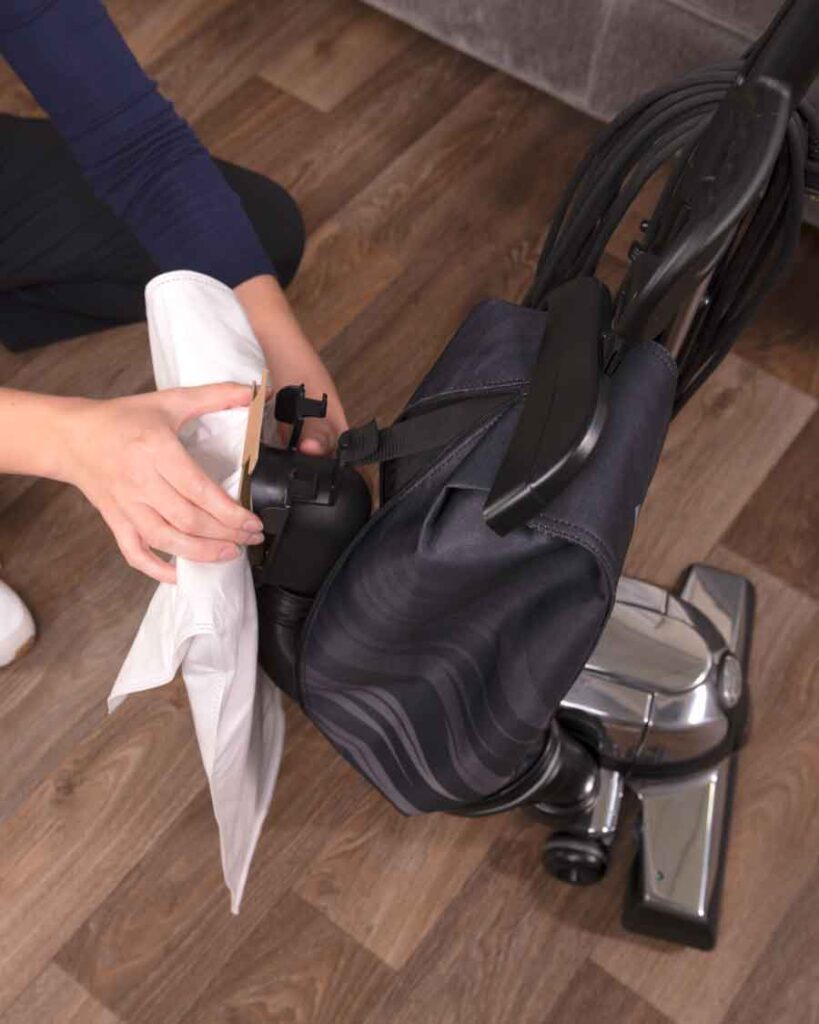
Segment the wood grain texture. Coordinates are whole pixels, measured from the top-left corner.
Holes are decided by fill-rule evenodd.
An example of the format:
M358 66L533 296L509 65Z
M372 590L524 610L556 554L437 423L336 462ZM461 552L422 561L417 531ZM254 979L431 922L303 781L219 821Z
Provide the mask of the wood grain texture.
M360 85L370 79L380 68L389 63L416 38L416 33L398 21L353 2L337 2L329 12L318 20L313 31L304 32L295 44L276 52L260 73L272 83L321 111L329 112Z
M23 801L37 782L50 772L105 716L105 700L155 585L127 569L104 522L78 491L47 481L37 481L0 516L0 549L3 553L3 577L17 587L34 610L40 639L25 659L3 671L3 684L0 688L0 728L5 740L0 746L0 810L6 815Z
M301 3L297 0L234 0L229 5L218 9L192 32L147 63L147 69L165 94L173 98L174 104L182 116L194 120L245 82L249 75L257 73L272 52L287 46L288 36L297 35L301 21L311 22L320 10L329 10L333 0L313 0L309 3Z
M183 1024L234 1024L238 1021L259 1024L286 1021L290 1024L337 1024L339 1006L343 1006L351 1021L362 1021L380 993L392 984L392 972L378 959L292 892L285 895L251 933L183 1020Z
M628 858L619 858L599 889L571 889L544 874L539 854L545 832L541 824L516 813L502 819L502 833L490 848L484 860L401 971L396 982L363 1024L456 1024L471 1020L514 1022L518 1024L543 1024L585 962L598 936L616 930Z
M252 78L223 102L214 106L195 124L199 132L223 158L237 160L284 183L298 199L308 230L312 231L342 207L436 123L490 73L481 64L417 35L412 45L367 80L334 110L332 116L325 116L259 78Z
M0 1018L2 1024L70 1024L121 1024L112 1012L98 1003L73 979L52 962Z
M160 839L141 863L77 930L58 955L60 964L130 1024L176 1024L272 907L298 879L333 832L367 793L367 787L299 715L289 731L288 745L268 824L260 842L239 917L231 917L222 880L212 811L204 794Z
M672 585L691 561L703 560L810 418L815 408L815 400L757 369L736 356L729 356L672 424L656 474L643 507L626 564L626 572L638 576L649 575L657 584Z
M755 968L745 982L729 1008L722 1024L817 1024L819 1020L819 958L815 955L819 944L819 866L809 875L787 914L771 937Z
M801 243L795 263L738 340L736 351L762 369L819 398L819 318L816 301L816 276L819 257L819 230L803 227Z
M544 1024L576 1024L587 1021L611 1021L620 1024L670 1024L670 1019L648 1003L636 996L633 992L592 962L587 962L577 972L558 1003L548 1017L544 1019Z
M355 812L329 839L295 889L299 894L391 967L401 968L484 858L501 825L500 819L473 820L435 815L407 818L397 815L381 796L373 792L357 807Z
M812 417L744 507L726 534L725 541L727 546L819 600L819 412Z
M2 852L0 939L0 1011L10 1004L41 971L75 929L140 860L203 785L201 765L185 700L177 692L142 701L132 699L74 751L59 769L45 778L14 815L0 824L0 848Z
M583 119L567 131L550 119L552 108L546 105L535 118L537 126L524 143L534 162L549 160L553 174L532 176L527 160L512 161L499 182L492 186L492 206L499 211L493 223L476 230L472 211L466 207L437 222L437 234L417 254L407 268L330 341L323 353L353 420L374 416L384 423L396 415L471 307L486 297L520 297L536 265L542 231L540 223L532 220L531 209L538 209L547 218L559 199L561 184L589 140L592 127ZM517 201L526 194L526 203Z
M628 807L608 875L600 887L572 890L545 876L539 857L546 829L520 813L476 822L438 816L408 820L392 812L291 704L287 709L289 735L279 784L238 918L230 915L219 864L218 838L180 684L140 697L106 719L104 700L153 587L123 565L102 522L77 492L46 482L0 477L0 554L3 575L33 604L41 635L33 652L0 676L0 1019L9 1024L571 1024L819 1024L815 959L819 777L815 512L815 464L819 318L814 300L818 234L806 231L792 277L778 288L725 364L674 425L630 554L630 570L666 584L697 557L751 576L759 595L751 677L755 709L753 738L742 756L719 947L708 955L626 935L618 921L633 851ZM487 296L519 298L532 271L544 230L566 181L597 129L589 119L351 0L110 0L112 13L141 59L216 154L280 179L300 201L310 235L305 263L290 296L336 378L352 421L394 416L471 306ZM17 356L0 349L0 385L104 397L147 389L152 379L144 325L135 325ZM661 182L639 196L601 262L601 277L614 285ZM36 113L36 103L6 68L0 68L0 109Z
M504 216L513 197L504 188L505 175L531 157L534 140L562 136L577 119L567 117L567 109L497 74L483 81L429 131L369 184L336 216L321 226L311 239L300 274L291 289L294 304L316 345L321 348L390 283L433 249L457 236L463 222L473 224L473 244L496 228L496 220ZM495 212L493 218L475 226L474 211L482 206ZM515 205L525 200L518 194Z
M108 0L106 7L140 63L144 64L157 61L166 52L175 47L202 27L207 22L229 6L232 0L175 0L172 5L163 0Z

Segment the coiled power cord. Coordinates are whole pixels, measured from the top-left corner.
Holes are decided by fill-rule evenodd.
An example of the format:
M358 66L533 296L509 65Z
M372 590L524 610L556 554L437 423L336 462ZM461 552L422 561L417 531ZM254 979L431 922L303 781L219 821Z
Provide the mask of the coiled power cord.
M650 222L644 222L645 244L634 246L635 257L651 247L652 226L661 223L664 200L673 190L674 179L731 89L739 85L754 54L753 49L744 60L717 64L685 76L674 83L644 95L619 115L593 144L570 181L551 224L525 304L544 309L549 291L574 277L593 275L615 229L648 180L665 164L674 159L676 167ZM711 271L706 292L687 326L684 338L674 353L680 370L674 412L681 408L719 364L793 258L798 245L806 186L819 190L819 118L805 101L792 111L779 153L764 189ZM667 329L656 339L668 343Z

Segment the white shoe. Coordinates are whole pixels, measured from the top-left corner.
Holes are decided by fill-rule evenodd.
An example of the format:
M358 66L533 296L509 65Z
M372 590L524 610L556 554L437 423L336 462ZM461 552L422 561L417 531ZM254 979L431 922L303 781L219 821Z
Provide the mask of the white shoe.
M20 598L8 585L0 580L0 668L10 664L27 652L33 644L36 636L36 628L29 610Z

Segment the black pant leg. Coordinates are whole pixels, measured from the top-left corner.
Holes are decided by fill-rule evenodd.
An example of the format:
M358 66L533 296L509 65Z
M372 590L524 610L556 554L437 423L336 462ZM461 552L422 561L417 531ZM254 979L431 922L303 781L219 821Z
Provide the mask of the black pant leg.
M11 349L20 350L144 319L144 286L159 270L134 235L94 194L64 143L48 121L0 115L0 339ZM238 193L269 254L283 287L293 278L304 250L304 228L297 205L286 190L263 175L217 160L229 184Z

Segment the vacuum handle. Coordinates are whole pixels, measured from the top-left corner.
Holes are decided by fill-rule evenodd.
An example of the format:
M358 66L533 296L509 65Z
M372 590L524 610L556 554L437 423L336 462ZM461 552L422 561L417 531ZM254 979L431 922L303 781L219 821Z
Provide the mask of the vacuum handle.
M819 2L815 0L790 0L778 13L751 53L750 63L746 77L755 79L766 77L779 81L790 90L792 106L797 107L819 74Z

